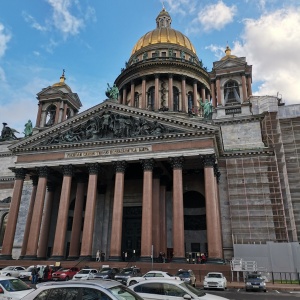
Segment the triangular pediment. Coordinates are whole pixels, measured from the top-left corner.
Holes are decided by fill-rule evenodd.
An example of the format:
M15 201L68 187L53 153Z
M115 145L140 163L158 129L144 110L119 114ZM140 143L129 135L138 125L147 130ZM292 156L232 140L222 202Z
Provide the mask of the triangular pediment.
M137 141L161 139L169 139L176 138L187 135L204 136L212 136L219 132L219 127L207 124L198 120L196 121L191 118L182 118L163 112L153 112L123 105L109 100L107 100L102 103L87 110L61 123L46 129L39 133L18 142L11 146L10 150L14 152L27 152L49 150L53 150L61 148L80 148L104 144L125 143Z
M40 92L36 95L38 95L40 97L44 95L55 94L63 94L63 92L50 86L46 88L45 88Z
M245 58L229 58L225 60L219 60L221 61L214 62L214 69L216 70L229 68L244 67L245 67L246 63Z

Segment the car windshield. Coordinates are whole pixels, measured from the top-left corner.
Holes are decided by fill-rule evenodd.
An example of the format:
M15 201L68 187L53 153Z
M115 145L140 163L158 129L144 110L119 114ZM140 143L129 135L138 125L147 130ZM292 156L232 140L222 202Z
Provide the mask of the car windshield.
M13 292L27 290L31 289L31 287L30 287L21 280L17 279L9 279L5 280L1 280L0 283L2 286L6 291Z
M189 272L185 271L178 271L177 276L185 277L189 277L190 276Z
M254 274L252 275L248 275L247 278L250 279L262 279L260 275L256 275Z
M125 286L121 285L117 286L115 286L111 288L108 289L114 296L121 300L142 300L144 299L129 289Z
M220 274L211 273L210 275L209 273L207 277L210 278L222 278L222 275Z
M196 297L201 297L206 295L206 293L202 291L195 288L189 284L183 282L179 284L181 285L179 286L183 286L184 287L194 294L198 296Z
M67 272L71 269L66 268L62 268L57 271L59 272Z
M89 274L90 272L90 270L84 269L82 270L81 270L77 273L80 274Z
M97 273L106 274L110 273L111 269L102 269Z
M120 274L128 275L132 273L134 271L131 269L123 269Z

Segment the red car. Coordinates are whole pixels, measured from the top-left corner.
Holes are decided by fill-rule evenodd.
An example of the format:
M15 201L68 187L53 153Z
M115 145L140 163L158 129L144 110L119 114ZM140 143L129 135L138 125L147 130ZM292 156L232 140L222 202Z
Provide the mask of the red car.
M71 267L73 268L62 268L57 271L53 273L52 274L52 280L56 281L59 280L63 280L67 281L73 278L73 277L79 270L79 268L75 267Z

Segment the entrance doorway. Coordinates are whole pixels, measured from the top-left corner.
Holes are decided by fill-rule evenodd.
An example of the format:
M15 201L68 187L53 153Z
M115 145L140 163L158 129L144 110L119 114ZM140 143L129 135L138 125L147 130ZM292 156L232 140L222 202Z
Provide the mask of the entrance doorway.
M141 234L142 212L142 206L137 206L133 207L123 207L123 221L122 244L122 257L124 261L134 261L140 256L141 250Z

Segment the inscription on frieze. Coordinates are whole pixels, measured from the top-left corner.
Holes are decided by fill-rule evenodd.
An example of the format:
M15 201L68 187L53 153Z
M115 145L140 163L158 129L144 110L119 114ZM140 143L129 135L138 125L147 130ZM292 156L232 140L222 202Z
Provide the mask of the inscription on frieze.
M65 158L81 158L92 157L105 156L112 155L127 154L131 154L145 152L151 152L153 147L149 146L144 146L142 147L126 147L110 149L101 150L85 151L71 152L65 153Z

